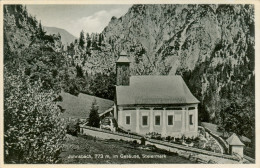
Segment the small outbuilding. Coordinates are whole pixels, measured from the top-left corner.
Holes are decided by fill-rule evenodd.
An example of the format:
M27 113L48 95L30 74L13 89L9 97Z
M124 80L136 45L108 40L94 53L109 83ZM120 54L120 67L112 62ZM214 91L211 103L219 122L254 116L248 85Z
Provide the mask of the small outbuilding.
M226 141L228 142L229 146L229 151L231 155L235 154L235 153L242 157L243 159L243 152L244 144L243 144L235 133L233 133Z

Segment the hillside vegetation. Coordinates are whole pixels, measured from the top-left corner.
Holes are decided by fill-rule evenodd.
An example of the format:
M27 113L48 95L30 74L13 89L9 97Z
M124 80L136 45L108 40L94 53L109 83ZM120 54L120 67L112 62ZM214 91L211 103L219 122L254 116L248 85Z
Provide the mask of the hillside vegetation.
M59 36L46 35L41 25L36 18L27 13L26 7L21 5L5 5L4 8L4 159L5 163L58 163L65 136L65 125L59 118L61 110L56 104L57 96L61 89L60 85L63 78L62 71L64 70L65 58L62 52L62 46Z

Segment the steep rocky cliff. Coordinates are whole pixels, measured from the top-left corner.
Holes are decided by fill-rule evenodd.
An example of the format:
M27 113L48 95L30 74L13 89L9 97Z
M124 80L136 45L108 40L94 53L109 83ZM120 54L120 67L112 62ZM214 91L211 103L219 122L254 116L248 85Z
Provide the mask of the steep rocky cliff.
M132 75L157 74L165 75L178 74L182 75L192 92L201 102L200 111L209 115L209 117L212 121L221 108L221 99L229 99L230 95L235 93L239 96L251 98L254 103L254 31L254 5L133 5L125 15L119 18L113 17L108 25L102 33L104 35L106 43L111 49L111 56L115 56L120 50L125 49L130 55L132 63Z

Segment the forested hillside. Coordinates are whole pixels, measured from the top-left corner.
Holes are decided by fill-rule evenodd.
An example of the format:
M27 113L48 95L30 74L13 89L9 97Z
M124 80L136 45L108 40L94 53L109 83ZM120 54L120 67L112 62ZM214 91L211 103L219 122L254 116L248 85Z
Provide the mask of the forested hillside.
M55 103L58 99L58 93L60 92L63 79L63 72L66 67L66 60L62 51L62 47L60 37L56 36L46 35L41 25L36 18L28 14L26 7L21 5L5 5L4 8L4 152L4 157L5 163L59 163L58 157L61 151L65 133L65 125L59 118L61 110Z
M225 119L231 122L227 125L222 124L223 127L233 129L242 128L236 133L252 136L254 124L254 88L255 76L254 61L255 57L254 22L254 5L133 5L124 16L119 18L113 17L107 27L99 34L86 34L82 31L80 39L70 45L68 52L75 65L87 75L99 74L99 76L108 78L107 84L113 81L115 70L115 62L119 54L122 49L126 50L130 57L131 62L131 75L170 75L179 74L183 77L193 94L200 100L199 111L199 119L202 121L209 121L221 124ZM229 113L223 113L231 106L235 106L236 110ZM105 98L111 98L114 96L104 97Z

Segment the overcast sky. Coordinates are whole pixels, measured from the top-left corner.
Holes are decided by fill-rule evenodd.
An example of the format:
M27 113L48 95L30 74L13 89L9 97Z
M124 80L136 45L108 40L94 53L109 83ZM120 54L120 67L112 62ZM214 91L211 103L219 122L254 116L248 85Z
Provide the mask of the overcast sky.
M100 33L108 24L112 16L116 16L118 18L126 13L131 6L132 5L26 5L29 13L36 17L39 21L40 19L43 26L63 28L75 36L79 38L80 31L83 30L90 33L95 32Z

